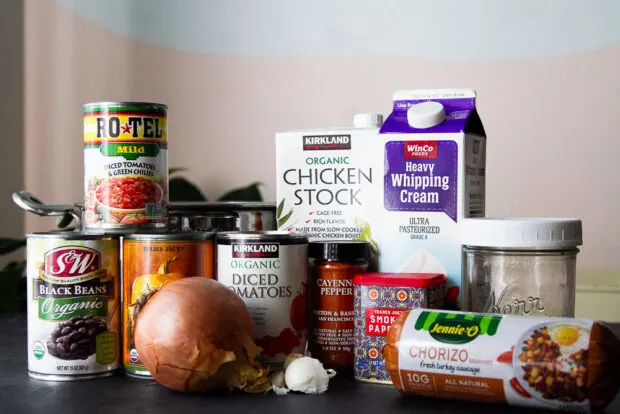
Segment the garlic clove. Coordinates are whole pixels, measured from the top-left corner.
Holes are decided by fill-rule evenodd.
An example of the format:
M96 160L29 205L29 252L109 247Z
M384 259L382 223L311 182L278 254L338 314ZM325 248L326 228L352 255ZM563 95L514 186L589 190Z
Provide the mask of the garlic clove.
M309 357L301 357L291 361L285 372L285 380L288 390L302 392L308 394L322 394L327 390L330 377L336 373L334 372L328 373L323 367L322 363L316 359Z

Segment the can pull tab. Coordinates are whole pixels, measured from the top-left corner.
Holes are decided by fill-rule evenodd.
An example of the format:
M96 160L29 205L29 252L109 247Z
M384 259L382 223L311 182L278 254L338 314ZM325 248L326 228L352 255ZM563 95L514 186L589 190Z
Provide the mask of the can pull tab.
M12 193L12 200L16 205L26 211L42 216L61 216L57 221L57 226L62 229L67 227L74 221L79 229L81 222L81 212L77 207L69 205L47 205L31 194L25 191L20 191Z

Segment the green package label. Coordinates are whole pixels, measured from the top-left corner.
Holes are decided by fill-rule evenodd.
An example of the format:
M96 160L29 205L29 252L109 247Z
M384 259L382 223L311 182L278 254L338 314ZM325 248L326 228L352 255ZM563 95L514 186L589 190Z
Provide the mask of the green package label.
M38 313L39 319L53 321L63 321L75 316L82 317L90 315L103 317L108 315L108 304L106 296L83 296L81 297L65 298L59 299L38 297Z
M156 157L159 153L159 145L155 143L108 143L100 145L100 149L103 156L120 156L129 161L134 161L141 157Z
M105 365L113 363L117 357L117 345L116 334L113 332L106 332L99 334L96 338L96 359L97 363Z

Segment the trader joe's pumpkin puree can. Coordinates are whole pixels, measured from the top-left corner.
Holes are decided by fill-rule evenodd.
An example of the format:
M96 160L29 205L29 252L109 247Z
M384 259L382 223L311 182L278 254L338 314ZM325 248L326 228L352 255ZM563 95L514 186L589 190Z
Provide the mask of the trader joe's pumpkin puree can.
M138 234L132 234L123 237L122 248L123 260L123 323L124 329L123 348L123 362L126 374L136 377L150 378L150 374L141 362L133 340L133 335L136 322L140 312L151 297L166 284L183 277L198 276L213 278L215 265L213 240L214 232L182 232Z
M165 227L167 223L168 183L167 138L167 107L163 104L120 102L103 102L84 105L84 161L85 183L85 229L104 229L108 231L124 231L136 227Z

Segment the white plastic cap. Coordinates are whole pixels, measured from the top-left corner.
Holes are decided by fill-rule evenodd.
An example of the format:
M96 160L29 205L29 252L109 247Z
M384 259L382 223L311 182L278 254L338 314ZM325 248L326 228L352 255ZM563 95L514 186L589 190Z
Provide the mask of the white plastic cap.
M381 127L383 123L383 115L378 113L362 113L358 114L355 114L353 120L353 124L355 128L374 128Z
M571 249L582 245L582 222L578 219L531 218L472 218L461 221L462 244L467 246L497 248L524 249L546 249L550 250Z
M430 128L440 124L446 119L444 107L441 103L433 101L428 101L413 105L407 110L407 119L410 126L415 128L422 129Z

